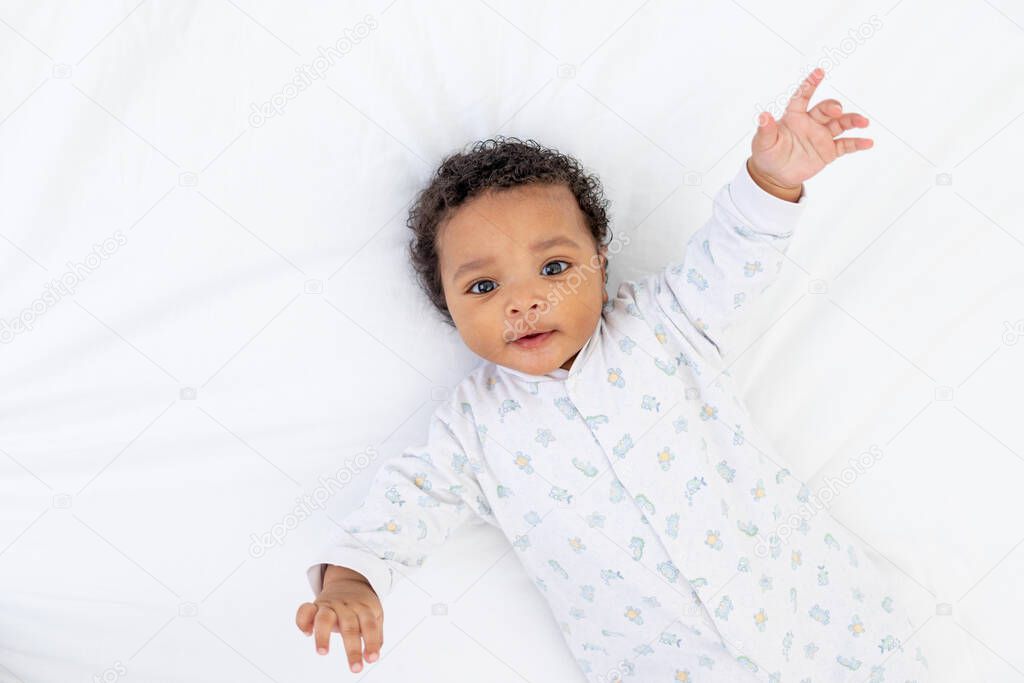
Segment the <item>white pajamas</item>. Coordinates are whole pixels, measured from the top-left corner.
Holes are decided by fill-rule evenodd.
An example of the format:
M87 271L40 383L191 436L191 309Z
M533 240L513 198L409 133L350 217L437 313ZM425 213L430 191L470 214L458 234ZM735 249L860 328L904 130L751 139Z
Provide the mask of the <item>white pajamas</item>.
M347 533L325 546L307 573L315 595L321 588L321 562L350 567L364 574L380 597L389 593L404 568L417 566L462 523L476 516L502 529L553 612L581 669L590 681L768 681L791 683L927 681L927 665L919 649L901 644L917 629L900 600L889 592L876 566L828 512L806 505L812 492L782 464L736 395L721 348L724 332L776 278L807 197L794 204L771 196L755 185L745 167L716 195L712 218L689 239L682 258L641 280L623 282L571 367L538 377L485 361L458 385L433 416L426 443L382 465L363 504L342 521Z

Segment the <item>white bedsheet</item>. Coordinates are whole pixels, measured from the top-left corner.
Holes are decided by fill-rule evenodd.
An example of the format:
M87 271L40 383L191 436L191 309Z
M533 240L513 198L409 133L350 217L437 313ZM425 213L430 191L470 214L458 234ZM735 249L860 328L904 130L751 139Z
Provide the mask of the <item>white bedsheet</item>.
M870 117L876 149L843 159L807 184L814 196L781 280L733 342L744 351L734 368L751 406L799 475L818 487L859 454L878 446L883 458L838 495L831 512L875 550L906 589L937 608L916 636L932 650L935 681L1021 681L1024 673L1019 633L1024 565L1024 428L1019 407L1024 365L1024 218L1018 186L1024 138L1024 10L1010 0L872 3L630 2L626 3L382 2L288 4L245 1L120 2L116 4L0 2L0 493L0 681L445 680L582 681L542 600L497 531L468 527L386 599L384 658L357 676L349 674L337 638L325 658L293 624L295 608L310 597L304 572L307 553L357 501L380 461L421 440L433 405L478 361L426 306L405 261L407 204L443 155L495 133L535 139L576 155L605 182L616 232L629 232L632 245L612 260L609 286L659 266L705 220L714 192L745 161L758 107L779 100L815 65L829 72L818 92ZM284 91L302 69L321 71L304 91ZM317 58L347 36L332 64Z

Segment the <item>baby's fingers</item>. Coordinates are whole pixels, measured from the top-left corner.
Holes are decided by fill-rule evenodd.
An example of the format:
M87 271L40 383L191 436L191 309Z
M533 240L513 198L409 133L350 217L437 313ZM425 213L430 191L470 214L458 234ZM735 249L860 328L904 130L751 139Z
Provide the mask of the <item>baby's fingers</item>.
M331 607L324 605L318 605L314 623L314 631L316 648L319 654L327 654L329 650L329 645L330 635L339 617Z
M308 602L302 604L298 609L296 616L296 625L306 636L311 636L313 632L313 624L317 611L317 605Z
M337 605L334 611L338 617L340 631L351 671L358 673L362 668L362 654L361 631L359 617L350 607Z
M360 605L355 608L359 620L362 636L365 646L365 656L367 661L372 663L378 660L383 640L383 612L378 608Z
M834 140L836 157L859 151L870 149L873 145L873 140L868 138L838 138Z
M807 112L815 122L824 125L828 125L830 121L842 114L842 105L836 99L826 99L818 103Z
M848 130L855 128L863 128L868 127L869 123L868 119L859 114L853 113L848 114L844 114L830 121L827 126L833 137L837 136Z

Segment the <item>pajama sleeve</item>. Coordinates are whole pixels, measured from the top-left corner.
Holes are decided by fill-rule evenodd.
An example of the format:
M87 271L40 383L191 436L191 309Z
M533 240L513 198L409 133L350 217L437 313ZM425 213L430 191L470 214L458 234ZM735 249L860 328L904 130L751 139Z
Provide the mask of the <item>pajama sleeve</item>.
M471 457L460 434L475 434L472 417L456 413L451 404L442 404L430 419L426 444L409 448L385 462L375 474L363 502L340 521L341 526L330 541L312 558L316 562L307 569L307 578L315 596L322 590L322 572L327 564L347 567L363 574L379 597L389 594L402 576L401 572L422 565L430 551L444 542L454 530L471 518L492 522L491 510L476 476L480 460Z
M719 190L713 201L712 216L688 240L682 258L675 261L653 276L653 287L658 304L673 325L703 353L712 352L720 359L725 355L723 340L726 332L777 278L797 223L805 208L807 197L806 189L798 202L791 202L772 196L754 183L745 163L733 180Z

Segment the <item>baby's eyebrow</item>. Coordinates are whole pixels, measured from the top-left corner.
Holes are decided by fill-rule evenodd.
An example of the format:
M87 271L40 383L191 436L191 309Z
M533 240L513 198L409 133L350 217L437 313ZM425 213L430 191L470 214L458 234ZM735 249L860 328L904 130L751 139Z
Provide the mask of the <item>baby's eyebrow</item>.
M530 249L535 252L544 250L554 246L570 246L579 248L579 245L572 239L564 235L559 235L554 237L536 242L530 246Z
M493 262L493 258L480 258L464 263L460 266L456 270L452 277L453 280L458 280L462 273L474 270L478 268L489 264Z
M567 246L580 248L576 242L567 236L563 235L558 235L553 237L538 241L530 245L530 250L534 252L539 252L555 246ZM493 263L494 258L487 257L472 260L464 263L458 267L452 277L453 280L457 280L462 273L468 271Z

